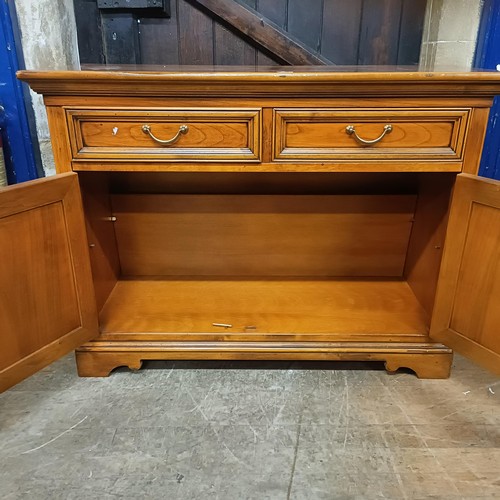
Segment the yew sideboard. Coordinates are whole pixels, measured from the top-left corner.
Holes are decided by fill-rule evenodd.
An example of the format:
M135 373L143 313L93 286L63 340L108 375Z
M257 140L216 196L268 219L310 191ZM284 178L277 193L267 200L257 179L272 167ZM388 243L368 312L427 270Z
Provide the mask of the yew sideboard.
M18 77L44 96L58 175L0 190L0 287L0 389L5 389L74 348L81 376L106 376L118 365L138 370L145 359L383 360L389 372L406 366L423 378L447 378L454 349L500 374L500 182L476 177L492 98L500 92L500 73L374 72L306 68L260 71L166 68L161 71L109 70L53 72L21 71Z

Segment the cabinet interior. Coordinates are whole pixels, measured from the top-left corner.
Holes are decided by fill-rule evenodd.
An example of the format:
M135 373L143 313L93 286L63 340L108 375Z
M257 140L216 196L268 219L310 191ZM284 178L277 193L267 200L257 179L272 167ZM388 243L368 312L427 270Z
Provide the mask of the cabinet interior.
M79 176L86 215L92 267L102 337L183 340L188 333L191 340L223 339L228 340L367 340L372 335L391 341L419 341L427 338L446 229L446 219L455 173L200 173L80 172Z

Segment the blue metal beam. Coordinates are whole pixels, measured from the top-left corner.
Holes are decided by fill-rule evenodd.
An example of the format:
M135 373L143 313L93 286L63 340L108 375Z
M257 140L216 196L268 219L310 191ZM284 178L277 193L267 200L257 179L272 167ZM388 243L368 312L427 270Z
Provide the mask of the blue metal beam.
M500 0L484 0L482 16L478 36L478 41L476 49L475 64L476 68L496 70L500 62ZM496 97L490 113L489 123L482 155L480 169L480 175L491 178L500 179L500 97Z
M13 20L11 16L11 7L8 0L0 0L0 104L5 110L5 116L4 125L1 130L7 170L7 176L9 184L31 180L39 177L32 139L24 97L22 85L15 77L16 72L19 68L18 56L16 51L15 38L13 27Z

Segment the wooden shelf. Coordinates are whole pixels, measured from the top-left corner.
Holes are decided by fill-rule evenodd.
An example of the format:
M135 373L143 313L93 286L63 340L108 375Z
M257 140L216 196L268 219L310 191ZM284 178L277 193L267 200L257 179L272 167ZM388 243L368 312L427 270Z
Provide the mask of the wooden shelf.
M406 281L372 279L272 279L260 280L236 279L185 279L181 280L151 279L127 279L118 282L100 313L101 339L144 340L186 340L187 333L190 340L289 341L327 341L421 341L427 338L428 319ZM213 322L233 325L229 328L213 326Z

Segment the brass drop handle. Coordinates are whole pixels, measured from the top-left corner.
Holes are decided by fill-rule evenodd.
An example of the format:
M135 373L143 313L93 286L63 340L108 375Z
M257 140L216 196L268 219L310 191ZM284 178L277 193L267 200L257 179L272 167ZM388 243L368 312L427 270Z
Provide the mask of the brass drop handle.
M391 124L384 125L383 133L378 137L372 140L367 140L360 137L357 133L354 126L350 125L346 127L346 133L349 135L353 135L357 141L363 145L372 145L376 144L382 140L385 136L391 132L393 128Z
M179 139L182 134L186 134L189 130L188 125L181 125L178 131L175 136L170 139L162 140L155 136L152 131L150 125L146 124L142 126L142 131L146 134L150 136L154 141L162 145L171 145L176 143Z

